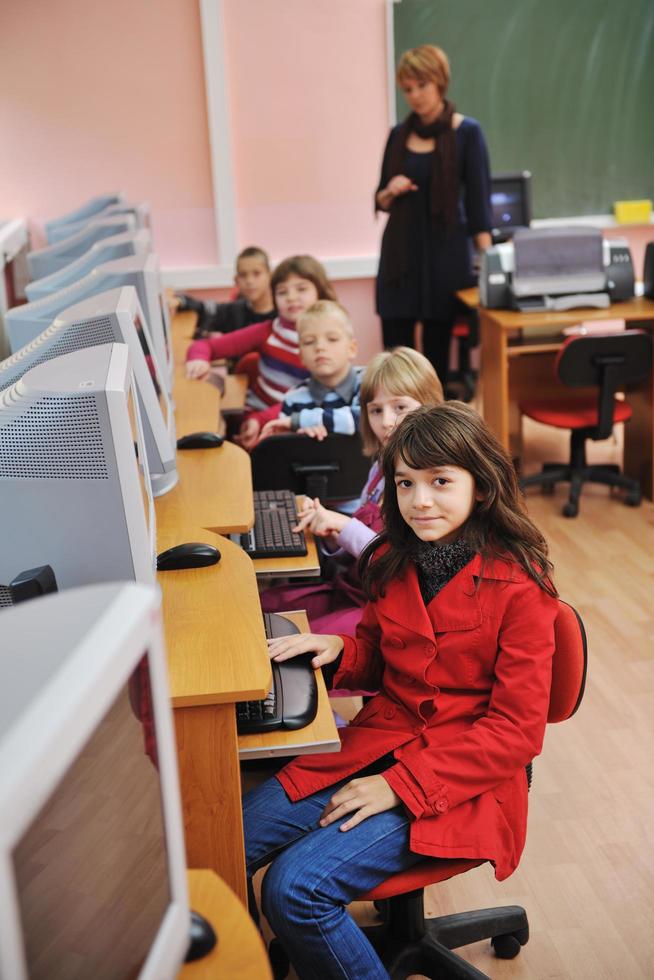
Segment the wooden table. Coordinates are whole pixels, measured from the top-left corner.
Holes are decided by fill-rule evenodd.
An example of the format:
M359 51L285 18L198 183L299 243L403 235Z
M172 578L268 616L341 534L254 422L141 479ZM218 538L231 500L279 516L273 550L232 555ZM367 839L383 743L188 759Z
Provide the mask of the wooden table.
M271 673L253 561L236 544L217 533L244 531L253 524L251 469L248 454L227 442L217 449L178 452L179 484L155 501L158 552L185 541L203 541L217 546L222 554L219 563L208 567L159 573L172 702L174 713L188 866L216 871L246 904L246 886L241 803L241 786L235 708L236 701L264 698L270 687ZM211 420L219 415L220 395L216 387L186 380L177 363L174 388L177 420L184 417L187 431L212 428ZM313 740L324 746L338 738L323 686L319 726L315 721L302 751L311 750ZM173 321L173 345L178 358L185 353L193 320L185 313ZM278 733L265 737L279 744Z
M157 573L163 597L163 619L168 657L169 676L176 731L181 792L188 866L216 870L245 904L246 887L235 701L264 698L271 684L271 671L252 561L229 539L215 539L223 556L218 564L205 568ZM210 540L213 536L205 532L203 537L192 524L160 528L158 538L166 547L172 535L183 540Z
M262 938L249 914L233 892L214 872L207 870L191 870L187 872L191 908L199 913L211 923L219 940L212 951L201 959L183 966L178 974L178 980L272 980L270 965Z
M554 380L553 362L564 338L561 332L563 328L583 321L600 321L612 319L624 319L629 327L654 331L654 301L643 297L613 304L606 310L579 309L562 312L526 312L490 309L480 306L477 288L459 291L457 295L469 308L478 308L480 320L481 352L481 382L484 418L503 444L516 457L521 456L521 419L517 403L523 398L568 396L570 391ZM624 456L624 472L641 481L643 493L652 500L654 488L654 372L647 381L627 393L634 417L625 427ZM574 389L578 393L583 393L583 389Z

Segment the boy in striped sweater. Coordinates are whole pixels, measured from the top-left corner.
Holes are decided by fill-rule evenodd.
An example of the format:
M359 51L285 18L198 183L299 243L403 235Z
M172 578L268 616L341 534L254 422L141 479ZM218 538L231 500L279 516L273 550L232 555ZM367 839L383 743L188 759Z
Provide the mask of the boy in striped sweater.
M301 362L296 324L299 316L319 299L335 299L335 294L323 268L319 262L310 256L302 255L289 258L280 263L273 272L271 282L276 307L279 315L273 320L255 324L226 335L213 334L206 338L194 341L187 350L186 365L187 378L202 379L209 373L211 360L240 356L251 351L257 351L259 355L257 375L246 395L246 414L237 439L244 448L251 449L258 440L264 422L278 414L279 407L288 390L307 377L308 371Z
M279 416L266 422L261 431L260 439L284 432L299 432L321 440L330 433L353 434L359 427L360 407L359 394L362 369L352 367L357 350L350 317L339 303L321 299L300 315L297 321L300 355L303 365L311 373L307 380L290 389L284 398Z

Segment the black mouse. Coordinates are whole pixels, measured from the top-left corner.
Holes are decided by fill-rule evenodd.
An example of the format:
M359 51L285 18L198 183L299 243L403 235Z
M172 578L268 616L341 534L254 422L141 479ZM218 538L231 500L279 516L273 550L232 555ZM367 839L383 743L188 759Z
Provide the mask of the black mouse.
M185 957L185 962L191 962L201 958L208 954L216 945L217 939L215 932L211 924L205 918L195 911L191 910L190 915L190 936L189 947Z
M221 447L224 441L223 437L217 433L210 431L199 431L180 437L177 441L177 449L181 450L190 449L204 449Z
M220 553L216 547L202 542L187 542L172 547L159 554L157 558L157 571L163 571L194 568L215 565L220 559Z

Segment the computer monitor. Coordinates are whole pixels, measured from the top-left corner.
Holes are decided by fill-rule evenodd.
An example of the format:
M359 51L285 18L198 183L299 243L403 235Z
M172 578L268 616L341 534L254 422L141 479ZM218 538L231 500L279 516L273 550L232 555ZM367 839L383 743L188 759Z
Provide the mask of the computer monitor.
M527 171L496 174L491 177L491 205L493 225L492 236L495 242L504 241L511 237L517 228L524 227L529 227L531 219L531 173Z
M94 217L104 219L121 215L131 214L135 220L138 229L149 229L151 225L149 204L145 202L136 203L122 202L109 205ZM53 229L48 238L49 243L56 243L69 236L81 231L89 222L88 218Z
M61 311L84 299L113 288L130 285L135 287L149 328L158 362L164 376L169 393L172 387L172 362L168 310L162 293L158 257L153 253L110 261L98 266L80 280L40 300L12 308L5 314L5 324L12 352L19 350L40 335Z
M147 253L151 250L152 245L150 232L144 228L134 232L127 232L97 241L82 256L50 275L35 280L26 285L25 291L28 301L35 301L74 283L93 270L97 265L120 258Z
M44 224L44 229L47 241L50 241L49 235L52 230L61 226L78 222L82 220L87 220L97 215L111 205L122 202L125 198L123 193L118 192L101 195L91 199L79 207L57 218L51 219Z
M175 426L174 416L164 377L155 354L152 339L134 287L126 286L100 293L62 311L39 337L0 363L0 391L12 385L33 367L72 351L109 343L125 343L129 348L144 432L148 466L154 497L159 496L171 489L177 482Z
M158 596L154 589L123 582L63 591L0 612L6 656L0 657L0 973L2 980L61 980L75 976L98 980L174 980L189 944L189 907L177 765Z
M135 581L147 584L154 582L156 557L154 509L138 400L135 395L128 347L120 343L77 350L33 367L22 379L0 393L0 582L8 582L19 570L49 564L61 589L108 581Z
M31 279L38 279L56 272L88 251L93 243L102 239L126 232L135 232L137 222L132 214L124 214L91 220L81 229L56 243L28 253L26 258Z

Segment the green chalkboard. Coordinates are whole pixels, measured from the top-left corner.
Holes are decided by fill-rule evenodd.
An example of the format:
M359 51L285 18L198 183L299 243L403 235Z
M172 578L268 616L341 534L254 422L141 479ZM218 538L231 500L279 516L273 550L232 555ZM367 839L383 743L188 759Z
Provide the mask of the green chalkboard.
M489 142L492 171L531 170L534 218L609 213L615 199L654 198L654 0L403 0L393 5L396 60L405 49L424 43L436 43L448 53L453 71L449 94L461 112L479 120ZM398 91L398 120L408 111Z

